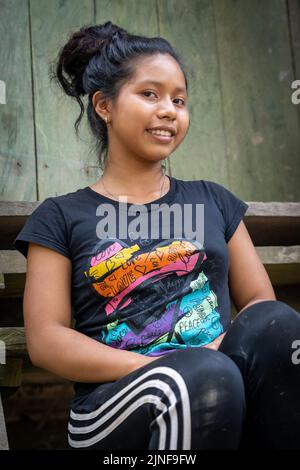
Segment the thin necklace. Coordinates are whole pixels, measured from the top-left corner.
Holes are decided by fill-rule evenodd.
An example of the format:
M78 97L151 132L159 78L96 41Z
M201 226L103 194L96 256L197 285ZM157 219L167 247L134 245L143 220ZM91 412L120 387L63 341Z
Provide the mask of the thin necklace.
M100 182L102 182L102 184L106 192L112 196L117 199L119 199L119 196L117 196L113 194L109 191L107 189L103 182L102 178L101 177ZM162 196L162 194L165 178L165 168L163 168L163 182L161 188L160 196L159 198L163 197Z

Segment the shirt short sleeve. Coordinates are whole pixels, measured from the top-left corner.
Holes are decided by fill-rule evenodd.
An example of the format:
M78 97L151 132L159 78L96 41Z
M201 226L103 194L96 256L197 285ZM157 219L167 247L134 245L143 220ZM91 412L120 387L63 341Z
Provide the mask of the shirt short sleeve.
M238 226L240 222L243 218L249 206L248 204L240 199L233 193L223 186L219 184L214 182L210 182L210 184L216 203L220 210L223 216L225 225L225 239L226 243L228 243Z
M13 246L27 258L29 242L32 242L54 250L59 253L71 259L71 256L68 243L67 225L63 214L57 203L51 198L47 198L35 209L29 217L21 230L13 242Z

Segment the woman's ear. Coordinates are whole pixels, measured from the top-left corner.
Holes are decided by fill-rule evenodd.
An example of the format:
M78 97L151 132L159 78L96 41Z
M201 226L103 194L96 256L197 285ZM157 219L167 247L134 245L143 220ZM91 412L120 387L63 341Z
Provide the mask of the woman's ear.
M104 120L109 119L110 112L109 107L108 100L104 98L103 94L101 91L97 91L93 94L92 98L92 102L96 113Z

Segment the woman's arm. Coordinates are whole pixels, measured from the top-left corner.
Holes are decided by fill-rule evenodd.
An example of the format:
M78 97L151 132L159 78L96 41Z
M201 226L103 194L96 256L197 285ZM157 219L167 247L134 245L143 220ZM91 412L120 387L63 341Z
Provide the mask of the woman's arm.
M277 300L271 283L267 273L260 259L252 242L251 238L243 221L241 221L238 227L228 243L229 263L229 284L232 298L238 314L251 305L264 300ZM213 341L204 347L217 350L227 332L224 332Z
M23 306L25 330L28 351L30 358L34 365L48 370L55 374L72 381L85 382L107 382L114 381L142 366L157 359L128 351L119 350L103 344L71 328L71 261L64 256L52 250L30 242L28 250L26 280Z
M269 277L254 246L246 227L242 220L228 243L229 263L229 285L232 299L238 313L252 304L265 300L277 300Z

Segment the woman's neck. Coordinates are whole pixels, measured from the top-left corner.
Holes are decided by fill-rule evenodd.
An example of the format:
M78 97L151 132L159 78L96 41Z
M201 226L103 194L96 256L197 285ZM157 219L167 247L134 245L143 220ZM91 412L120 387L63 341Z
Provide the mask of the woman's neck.
M107 166L104 171L100 179L91 188L104 195L109 198L117 199L121 196L125 196L128 203L136 203L145 204L160 198L166 194L170 188L170 180L165 175L164 169L160 165L154 169L136 173L117 167Z

